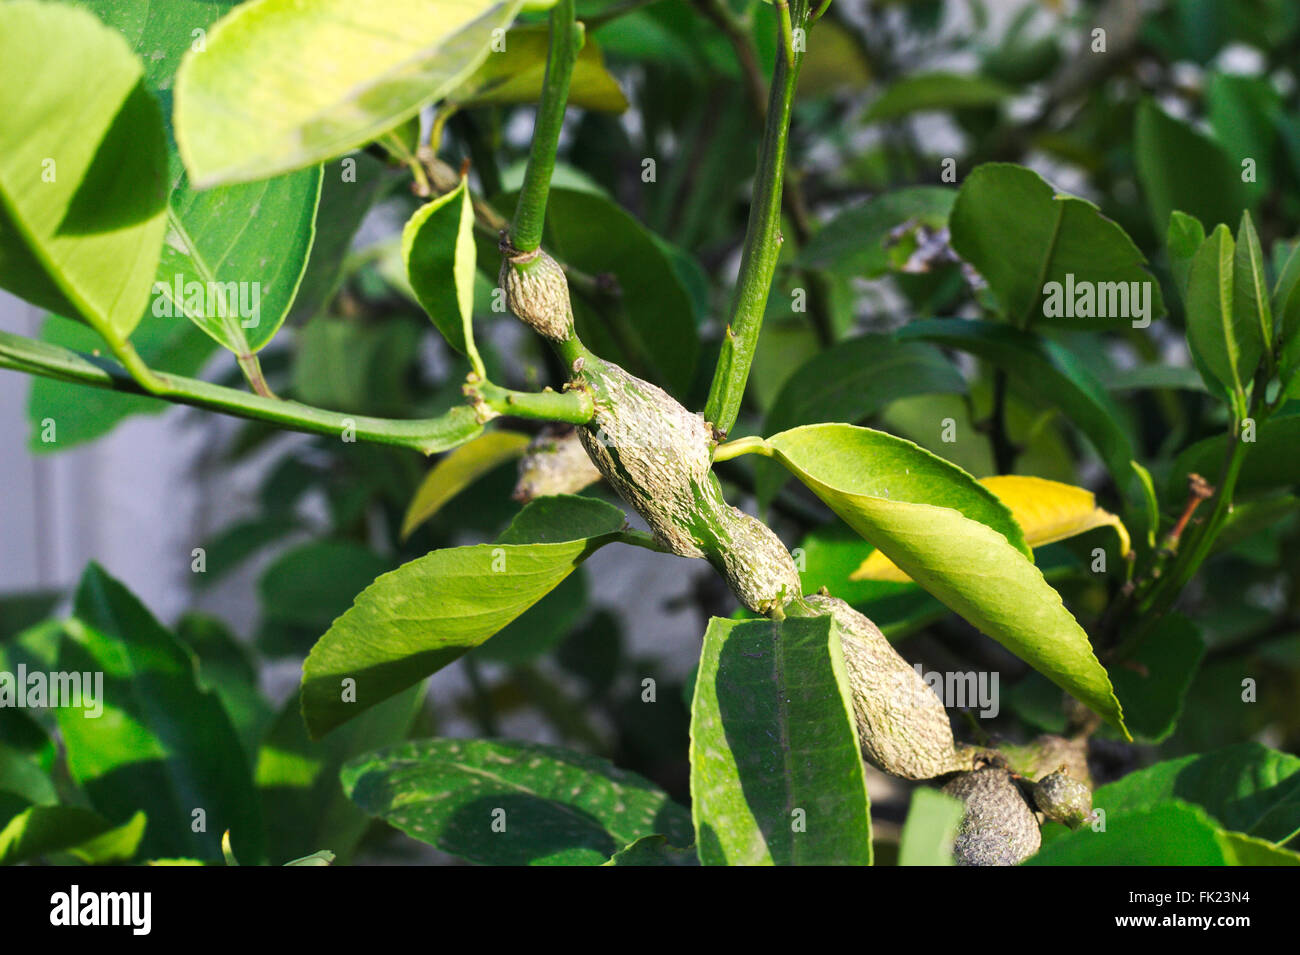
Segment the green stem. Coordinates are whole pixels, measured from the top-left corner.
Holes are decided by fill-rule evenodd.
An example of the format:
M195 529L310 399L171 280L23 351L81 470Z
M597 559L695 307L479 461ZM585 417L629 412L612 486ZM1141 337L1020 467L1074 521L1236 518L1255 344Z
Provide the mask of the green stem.
M1234 421L1234 429L1223 470L1216 488L1214 509L1189 546L1181 547L1173 564L1141 602L1140 611L1144 619L1152 624L1168 611L1210 553L1216 539L1231 511L1236 484L1249 449L1248 444L1240 440L1242 420ZM1248 414L1257 417L1263 405L1264 390L1262 376L1257 377Z
M161 389L154 393L114 363L0 331L0 368L126 393L150 396L242 418L264 421L286 429L336 437L351 435L358 441L410 448L428 455L449 449L472 437L478 425L475 408L465 405L455 407L440 417L412 420L385 419L325 410L295 402L266 397L189 378L143 369ZM591 396L579 391L530 393L515 392L487 383L476 384L478 403L489 415L502 414L538 420L586 423L592 416Z
M550 42L544 82L528 161L511 231L511 242L516 249L526 253L537 249L541 244L551 177L554 169L559 136L565 112L571 76L583 36L582 27L575 23L575 0L560 0L550 13Z
M773 450L763 437L749 436L720 445L715 449L714 462L723 462L746 454L755 453L766 456L772 456Z
M796 54L793 62L778 56L770 91L764 136L760 150L750 214L737 283L733 295L729 318L704 413L706 419L724 434L735 425L756 347L781 243L780 218L786 148L801 55ZM807 0L794 0L791 9L794 22L803 23L807 12Z
M594 412L593 400L587 392L578 390L566 392L545 391L536 393L513 391L488 382L473 385L473 389L489 408L501 414L530 419L560 422L578 425L590 422Z

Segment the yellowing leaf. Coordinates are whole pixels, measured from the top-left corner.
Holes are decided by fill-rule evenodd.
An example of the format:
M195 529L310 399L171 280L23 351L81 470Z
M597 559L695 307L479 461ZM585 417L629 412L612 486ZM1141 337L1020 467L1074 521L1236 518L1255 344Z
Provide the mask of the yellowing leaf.
M451 499L480 477L508 460L522 455L530 440L529 435L508 431L490 431L456 449L442 459L431 469L414 496L403 519L402 537L406 538L419 526L432 517Z
M447 96L447 101L465 107L532 103L539 99L544 79L548 48L548 27L543 24L515 26L506 34L504 50L492 52L474 74ZM609 112L622 112L628 108L628 103L617 81L605 68L603 56L593 37L588 36L575 61L568 98L569 105L585 109Z
M1024 533L1026 542L1032 548L1069 538L1103 526L1113 526L1120 540L1121 552L1126 555L1130 552L1130 539L1126 527L1117 516L1096 506L1094 495L1085 489L1062 483L1030 476L1008 475L984 478L978 481L1007 506ZM851 576L850 580L869 580L910 582L911 578L878 550L871 553Z

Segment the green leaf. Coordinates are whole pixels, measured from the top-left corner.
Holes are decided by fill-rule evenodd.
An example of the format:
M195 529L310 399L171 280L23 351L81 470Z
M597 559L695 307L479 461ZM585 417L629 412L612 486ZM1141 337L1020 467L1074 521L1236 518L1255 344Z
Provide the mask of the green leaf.
M1137 110L1134 142L1138 175L1156 229L1164 229L1174 210L1181 210L1208 227L1237 221L1249 198L1241 179L1241 170L1233 165L1219 145L1187 124L1168 115L1150 100L1144 100Z
M1150 743L1160 743L1171 734L1182 711L1187 694L1205 651L1205 645L1195 625L1181 614L1171 614L1163 619L1120 664L1115 665L1110 672L1116 695L1122 705L1126 724L1135 739Z
M964 807L961 801L934 789L919 787L913 793L910 809L903 827L900 842L898 865L903 866L951 866L955 864L952 852L953 844L964 813Z
M174 159L166 238L154 287L153 314L165 316L184 315L236 357L254 354L270 342L287 317L303 277L316 233L316 217L323 172L317 167L259 182L198 191L189 183L178 159ZM249 221L257 221L258 227L250 230Z
M273 715L272 708L259 691L256 665L248 649L240 643L219 618L199 613L188 613L176 623L176 636L198 659L198 677L201 685L216 692L240 739L242 749L250 758L255 755L263 730Z
M1200 806L1225 828L1283 845L1300 831L1300 758L1249 741L1209 753L1166 761L1133 773L1096 790L1093 804L1106 810L1112 819L1120 811L1149 809L1174 798Z
M219 858L219 833L231 829L242 857L252 864L264 858L262 825L248 761L218 696L198 686L195 660L129 591L93 563L84 573L59 653L57 669L64 672L103 672L103 717L87 718L84 710L62 706L54 712L67 750L69 772L87 793L94 808L111 821L126 820L138 810L145 810L151 823L140 848L145 854ZM196 809L204 811L206 831L193 831Z
M36 805L49 805L57 803L58 799L52 780L36 761L10 745L0 741L0 793L16 796L23 802ZM0 822L5 821L0 814Z
M1235 170L1240 179L1243 160L1253 160L1255 174L1252 182L1244 183L1243 188L1256 203L1270 192L1278 172L1274 158L1278 141L1278 127L1287 123L1281 99L1270 78L1214 73L1205 92L1206 111L1217 141L1235 164Z
M316 236L290 315L291 324L299 324L323 312L335 297L343 275L345 262L363 220L373 205L397 174L381 160L364 152L322 166L321 192L316 221Z
M418 300L450 345L470 358L474 370L483 375L483 366L474 343L472 325L474 280L477 253L473 235L474 215L466 180L462 179L455 189L435 199L418 209L405 226L402 238L402 254L410 284Z
M842 523L836 522L814 529L803 539L794 554L802 559L801 592L810 595L825 586L830 592L849 603L872 620L887 638L894 640L947 615L947 609L932 596L914 583L900 583L891 581L851 580L850 576L873 550L856 532Z
M1123 417L1119 408L1100 381L1068 350L1037 335L994 322L979 320L934 319L910 323L898 332L899 339L924 341L976 355L1004 371L1018 384L1041 401L1059 408L1068 420L1087 437L1121 489L1128 484L1129 462L1135 454L1131 439L1120 423Z
M1235 255L1233 238L1227 226L1220 224L1207 239L1193 261L1188 281L1187 298L1187 338L1202 374L1213 375L1206 380L1211 390L1231 395L1244 415L1244 394L1260 356L1258 325L1248 325L1245 315L1237 315L1234 310Z
M770 434L799 425L827 421L855 423L869 417L894 400L912 395L941 392L963 394L967 385L958 371L937 349L917 342L900 343L888 335L868 334L839 344L814 356L788 378L771 407L762 430ZM767 507L788 478L783 470L769 462L757 462L757 496L761 507Z
M318 0L308 6L292 0L254 0L236 7L211 29L204 52L188 52L176 76L176 130L179 149L194 183L202 188L224 183L252 181L326 161L371 141L453 89L486 59L494 30L508 26L521 6L518 0L495 4L488 0L390 0L382 4L358 4L345 0Z
M1229 865L1244 866L1300 866L1300 854L1274 845L1266 841L1239 833L1222 831L1218 834L1220 844L1224 851Z
M1249 451L1239 473L1236 489L1238 497L1290 487L1300 482L1300 464L1294 452L1300 439L1300 415L1288 414L1268 420L1257 426L1254 443L1248 446ZM1222 471L1230 442L1229 435L1219 435L1193 444L1178 455L1169 471L1168 494L1171 499L1179 499L1186 494L1188 474L1195 473L1214 481Z
M952 248L981 273L999 302L1005 317L1020 328L1045 320L1077 329L1112 330L1165 314L1160 288L1145 267L1145 257L1117 224L1103 216L1091 202L1058 193L1032 170L1009 164L985 164L975 168L962 184L950 217ZM1092 315L1085 314L1081 294L1070 290L1093 289ZM1142 315L1137 304L1146 300Z
M125 419L134 415L157 415L171 407L165 402L143 396L87 387L50 378L33 377L28 399L27 417L31 427L28 449L37 454L61 451L98 438L110 432ZM151 369L192 377L200 372L216 348L213 341L192 324L146 313L132 334L132 345ZM84 353L92 353L103 346L101 337L81 323L50 314L42 325L40 335L42 341ZM47 419L54 422L54 441L45 441Z
M689 845L691 833L689 815L649 781L598 758L540 744L475 740L433 739L399 745L352 761L341 771L344 790L362 809L417 839L476 863L494 865L599 865L642 836L663 834L675 845Z
M404 516L401 533L404 538L437 513L450 500L480 477L506 462L520 456L531 441L530 435L500 430L488 432L454 450L438 461L422 481L410 503Z
M136 853L146 828L146 818L143 812L137 813L121 826L115 827L96 812L69 806L32 806L11 820L0 831L0 865L12 865L56 853L66 852L87 863L104 863L121 862L132 858Z
M1159 504L1152 476L1147 468L1137 461L1133 459L1130 463L1132 469L1138 480L1138 484L1145 507L1145 515L1147 527L1147 546L1154 549L1156 545L1156 539L1160 523Z
M174 144L168 143L169 177L168 226L153 290L151 315L168 319L183 314L238 357L257 352L275 335L294 301L312 248L321 180L320 170L309 170L251 185L196 192L189 184ZM173 0L164 6L145 0L79 0L124 35L145 65L147 83L170 109L172 80L184 53L203 42L203 32L224 12L220 3ZM249 230L249 222L256 220L260 228ZM165 367L160 370L191 373Z
M1297 242L1292 248L1284 263L1280 268L1272 299L1272 308L1276 317L1277 349L1280 357L1281 379L1286 386L1300 366L1300 242Z
M0 115L6 117L0 135L0 286L49 311L84 319L116 347L128 338L143 314L158 261L164 226L166 169L163 124L157 104L143 84L143 68L123 39L90 13L61 5L20 0L0 5Z
M589 594L586 576L580 568L523 614L474 651L476 658L516 665L527 664L554 649L576 630L588 610Z
M240 0L168 0L165 4L150 0L72 0L73 5L90 9L105 23L123 35L143 62L147 84L154 90L169 90L182 57L199 39L194 30L208 28L229 7L236 5Z
M699 860L694 848L678 848L671 845L664 835L652 835L643 837L616 853L602 865L609 866L699 866Z
M892 266L887 243L896 229L906 223L921 225L936 231L947 227L949 217L957 192L949 187L919 186L889 191L839 213L819 229L799 252L798 262L801 266L829 270L845 275L872 278L885 274Z
M592 276L606 274L616 279L621 293L616 300L603 300L599 311L578 294L571 297L578 331L592 351L610 358L627 357L628 350L645 359L670 390L685 392L691 384L700 346L690 298L670 258L645 228L621 208L600 195L568 189L551 189L546 221L549 247L557 259Z
M881 432L830 423L798 428L767 439L776 457L836 513L931 594L1123 731L1122 713L1106 673L1093 653L1088 637L1032 562L1022 534L1006 507L965 472L905 440Z
M1143 811L1108 811L1105 830L1098 832L1087 826L1051 841L1024 864L1032 866L1071 866L1090 865L1113 866L1173 865L1184 866L1222 866L1228 862L1216 826L1198 808L1171 801Z
M258 593L265 618L272 621L317 629L328 627L335 618L346 610L351 599L371 581L392 568L392 562L360 544L350 541L324 540L306 543L286 551L267 567L258 581Z
M948 111L996 106L1014 94L1014 89L999 82L975 75L934 72L909 75L893 83L871 105L862 119L866 124L896 119L920 111Z
M329 850L321 849L307 855L284 863L285 866L311 866L315 867L328 866L334 864L337 855Z
M1171 213L1166 237L1166 245L1171 267L1179 293L1186 298L1188 280L1192 262L1205 241L1205 230L1200 220L1176 210Z
M314 646L303 667L303 715L314 739L444 666L494 635L553 589L595 550L614 539L626 519L620 510L595 499L575 499L558 507L585 513L584 528L573 525L566 531L549 517L555 498L531 502L497 543L436 550L374 580Z
M549 31L546 24L515 25L505 35L502 50L493 52L474 73L446 96L447 102L466 107L534 103L540 98L546 67ZM628 103L617 81L605 68L603 55L594 37L587 36L577 56L571 76L567 102L570 107L618 113L627 109Z
M1247 353L1254 353L1256 363L1259 355L1271 348L1274 339L1273 318L1264 255L1253 223L1248 211L1243 213L1236 239L1233 286L1234 294L1233 307L1234 323L1240 327L1243 339L1254 339L1254 344Z
M262 802L267 832L267 855L271 860L292 859L303 855L311 845L327 845L347 865L371 820L346 797L339 780L339 771L346 761L381 747L401 742L407 735L425 696L425 684L421 683L371 708L320 742L310 741L302 718L299 693L292 694L269 729L257 753L255 779Z
M699 857L705 865L762 865L871 864L871 833L869 804L839 633L829 615L813 618L741 621L712 618L705 636L692 707L691 738L691 793Z

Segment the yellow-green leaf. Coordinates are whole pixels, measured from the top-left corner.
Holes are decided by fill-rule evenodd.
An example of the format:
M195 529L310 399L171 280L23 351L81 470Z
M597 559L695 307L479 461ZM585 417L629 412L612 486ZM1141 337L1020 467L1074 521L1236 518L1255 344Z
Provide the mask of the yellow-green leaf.
M1120 705L1107 674L1094 654L1087 635L1031 560L1022 533L1004 504L961 469L902 439L878 431L841 424L822 424L793 429L769 438L761 449L781 461L842 519L940 601L1127 734Z
M1007 475L980 479L979 483L994 493L1009 509L1024 533L1026 541L1031 549L1081 534L1103 526L1113 526L1120 540L1122 554L1127 555L1131 548L1128 530L1117 516L1097 506L1092 492L1079 487L1031 476ZM907 582L911 579L878 549L871 553L851 576L850 580L873 580Z
M129 336L145 312L162 245L166 207L166 149L161 111L144 84L144 68L122 37L89 12L54 3L17 2L0 4L0 241L0 285L35 305L68 317L80 317L116 346Z
M447 101L464 107L532 103L539 99L544 80L548 46L548 27L544 24L515 26L506 34L504 50L494 50L474 73L447 96ZM567 100L570 106L596 111L621 112L627 109L628 103L616 80L605 67L603 55L593 37L588 36L575 61Z
M179 150L193 183L200 188L225 183L257 180L333 158L373 140L456 87L486 60L494 31L512 23L521 0L385 0L381 3L359 3L354 0L253 0L234 9L211 29L203 50L190 50L176 77L175 125Z
M402 535L405 539L420 525L431 518L452 498L480 477L505 462L521 455L531 440L528 435L509 431L491 431L449 453L432 468L416 492L403 519Z

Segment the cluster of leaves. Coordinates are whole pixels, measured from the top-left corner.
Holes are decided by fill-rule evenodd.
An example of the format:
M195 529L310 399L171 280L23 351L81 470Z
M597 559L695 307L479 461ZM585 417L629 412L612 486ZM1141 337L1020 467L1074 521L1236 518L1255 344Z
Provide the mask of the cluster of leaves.
M1271 73L1295 47L1300 20L1287 4L1181 0L1138 24L1111 26L1104 55L1066 54L1052 17L1030 3L1001 35L981 15L954 29L938 1L871 6L864 21L834 9L810 31L790 149L788 228L742 420L732 434L763 454L719 465L728 492L750 495L800 557L805 593L828 586L918 657L1003 674L1006 707L979 732L1012 739L1069 729L1061 688L1111 723L1095 733L1106 830L1048 831L1037 863L1293 863L1300 761L1247 739L1296 744L1296 514L1300 277L1300 125ZM86 571L67 619L4 629L4 669L103 670L111 721L0 710L0 860L219 859L222 830L241 862L286 861L323 846L347 860L374 819L472 862L580 864L813 863L945 860L956 816L939 795L919 789L899 840L874 833L836 629L829 619L743 620L715 595L692 692L638 695L656 664L621 653L617 619L590 607L581 563L628 532L606 489L513 505L511 471L525 438L469 420L426 478L409 453L318 438L279 452L257 514L207 543L202 586L264 551L256 658L215 619L189 615L168 631L99 567ZM525 385L565 377L538 345L509 337L494 310L495 236L481 221L511 209L524 145L507 135L515 109L538 96L546 47L536 24L511 26L504 55L490 53L494 30L516 21L519 2L343 4L174 2L160 15L144 0L0 3L0 63L39 84L9 83L0 164L0 283L50 311L44 341L82 351L131 345L152 369L193 376L222 345L256 387L355 415L433 416L459 404L466 371ZM592 349L702 406L727 288L709 278L733 257L744 231L758 116L751 82L779 57L773 10L668 0L629 9L593 1L573 89L574 116L547 210L546 248L572 270L577 328ZM32 386L33 450L66 448L162 404L45 378ZM420 701L427 676L461 658L475 693L460 705L488 739L440 739ZM1044 303L1051 283L1148 289L1142 314L1061 316ZM433 102L432 148L472 161L473 177L422 206L403 186L428 187L417 113ZM257 324L188 301L191 280L261 283ZM554 747L495 740L501 711L531 704L560 738L617 762ZM257 691L260 659L304 656L302 690L277 713ZM1250 43L1264 63L1256 76L1217 70L1226 42ZM247 424L225 456L232 463L269 445L274 428ZM1188 474L1216 483L1217 495L1188 523ZM912 67L976 49L975 75ZM922 132L942 114L959 145L940 152ZM1020 162L1030 159L1089 198L1064 195ZM354 244L364 218L407 228ZM423 307L446 341L426 363ZM1178 86L1175 62L1202 63L1194 91ZM299 505L316 489L328 503L324 521ZM156 286L191 323L158 314ZM1027 91L1042 103L1031 119L1011 106ZM1091 12L1068 25L1088 42Z

